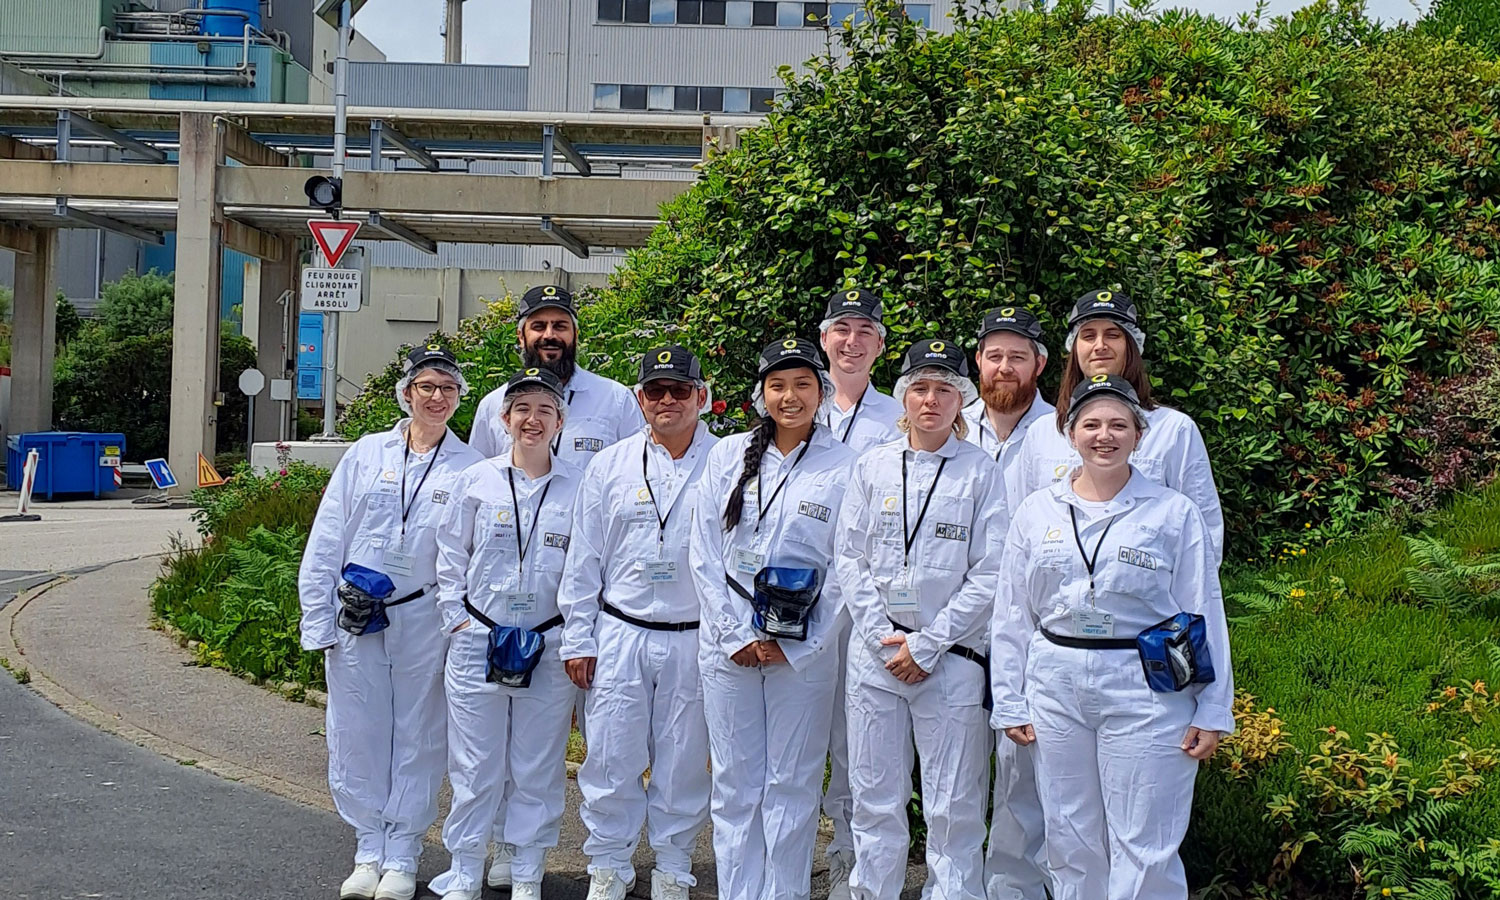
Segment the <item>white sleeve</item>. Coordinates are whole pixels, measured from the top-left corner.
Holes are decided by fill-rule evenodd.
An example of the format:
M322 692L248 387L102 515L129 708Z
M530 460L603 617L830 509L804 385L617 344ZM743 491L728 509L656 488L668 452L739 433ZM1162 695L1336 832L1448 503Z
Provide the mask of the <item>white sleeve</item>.
M1001 558L991 623L990 645L991 683L993 698L991 725L997 730L1031 724L1031 716L1025 696L1025 674L1029 644L1038 624L1032 612L1028 588L1028 550L1022 538L1018 518L1012 521L1007 531Z
M563 660L598 656L595 632L604 582L603 546L606 528L604 494L606 474L596 458L587 468L575 497L572 532L558 596L559 609L565 620L559 653Z
M1207 536L1208 532L1201 513L1195 507L1190 511L1182 529L1176 564L1172 577L1171 594L1181 610L1204 616L1210 653L1215 675L1214 682L1203 687L1197 698L1197 710L1191 724L1201 729L1232 733L1235 729L1233 710L1234 690L1226 616L1224 611L1218 564Z
M697 494L689 546L689 566L701 603L701 634L704 641L730 656L759 639L742 608L725 583L727 569L725 564L726 538L720 519L723 498L733 486L727 479L738 467L731 467L727 474L723 461L733 454L711 452Z
M647 424L634 392L627 389L620 413L616 418L617 425L616 442L621 441L641 431Z
M454 495L440 517L436 533L437 552L436 565L438 588L436 606L443 633L450 633L468 619L469 615L464 606L468 587L468 571L472 557L475 525L479 502L472 489L477 479L462 474L455 485Z
M345 530L349 513L356 504L354 478L359 465L357 445L347 451L336 466L317 510L299 568L298 589L301 608L300 643L303 649L311 651L330 647L336 643L337 589L345 558Z
M839 512L835 564L845 603L851 614L853 635L878 656L883 649L880 640L896 632L890 625L875 584L868 556L870 548L870 518L869 487L864 465L856 464L850 486L846 492Z
M470 434L469 445L487 459L496 455L499 451L499 417L495 399L501 396L502 390L498 389L484 396L477 405Z
M1224 523L1221 505L1205 443L1197 425L1188 418L1182 433L1172 447L1172 457L1167 463L1165 474L1167 486L1185 495L1196 504L1206 524L1216 567L1222 561L1224 549Z

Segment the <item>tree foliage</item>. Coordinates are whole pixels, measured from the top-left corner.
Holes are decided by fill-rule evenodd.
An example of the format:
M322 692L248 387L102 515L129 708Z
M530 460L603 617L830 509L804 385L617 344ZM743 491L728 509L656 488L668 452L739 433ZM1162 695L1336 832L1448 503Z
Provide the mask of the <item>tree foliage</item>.
M1430 33L1443 36L1451 35L1485 49L1493 56L1500 56L1500 0L1434 0L1430 9L1421 26Z

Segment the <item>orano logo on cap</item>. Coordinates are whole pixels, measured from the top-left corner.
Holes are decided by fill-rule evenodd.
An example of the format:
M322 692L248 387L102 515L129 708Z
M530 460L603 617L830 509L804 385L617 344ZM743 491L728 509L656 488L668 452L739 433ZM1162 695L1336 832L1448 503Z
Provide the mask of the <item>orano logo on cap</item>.
M430 351L442 351L442 346L435 344L430 344L425 348Z
M1106 383L1110 376L1107 374L1097 374L1090 379L1093 384L1099 384Z
M529 377L533 377L539 375L539 368L530 368L524 371L524 375Z
M846 305L858 303L860 296L859 292L855 290L851 290L845 294Z
M785 340L782 345L785 350L794 350L797 346L797 341L794 339Z
M543 293L546 296L555 296L557 293L557 288L553 286L548 286L544 288Z
M657 361L664 364L670 362L672 354L670 350L665 350L657 355Z
M929 349L932 353L941 354L945 352L946 346L944 342L938 341L930 342Z
M1100 291L1095 294L1094 306L1113 306L1113 296L1111 291Z
M1015 314L1015 308L1004 308L999 311L999 316L1003 318L1013 318Z

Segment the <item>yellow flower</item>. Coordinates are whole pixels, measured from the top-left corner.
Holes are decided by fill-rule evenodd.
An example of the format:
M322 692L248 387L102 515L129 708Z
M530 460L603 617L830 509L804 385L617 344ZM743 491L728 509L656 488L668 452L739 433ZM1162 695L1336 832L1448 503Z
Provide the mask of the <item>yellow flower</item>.
M1289 596L1294 599L1299 599L1306 596L1306 591L1299 588L1297 589L1292 589Z
M1381 895L1387 897L1392 895L1392 892L1390 888L1382 888Z

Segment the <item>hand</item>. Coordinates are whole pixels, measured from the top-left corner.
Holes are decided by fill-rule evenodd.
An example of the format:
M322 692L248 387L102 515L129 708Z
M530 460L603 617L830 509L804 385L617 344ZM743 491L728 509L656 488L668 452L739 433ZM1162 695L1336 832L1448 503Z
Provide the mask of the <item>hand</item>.
M1190 726L1181 745L1181 749L1194 759L1201 762L1207 760L1215 753L1220 741L1221 734L1217 731L1209 731Z
M898 633L883 638L881 642L883 646L901 646L894 657L884 667L899 680L906 684L918 684L930 674L916 664L910 653L905 634Z
M1035 742L1034 725L1028 724L1026 725L1006 728L1004 734L1019 746L1028 746Z
M729 657L733 663L742 667L757 667L760 663L758 649L758 642L752 642Z
M773 640L758 642L756 646L759 662L761 666L789 663L778 642Z
M597 657L590 656L570 659L564 661L566 673L575 685L581 689L589 690L595 675Z

